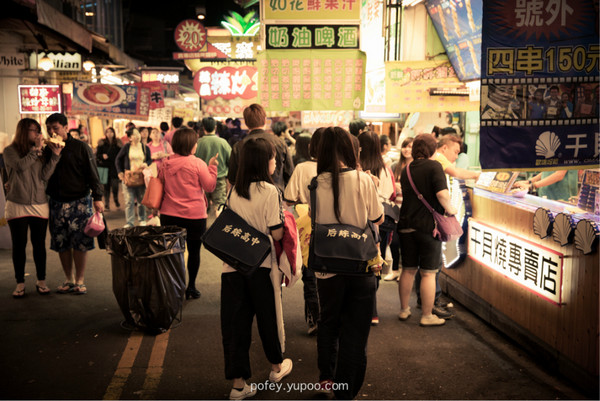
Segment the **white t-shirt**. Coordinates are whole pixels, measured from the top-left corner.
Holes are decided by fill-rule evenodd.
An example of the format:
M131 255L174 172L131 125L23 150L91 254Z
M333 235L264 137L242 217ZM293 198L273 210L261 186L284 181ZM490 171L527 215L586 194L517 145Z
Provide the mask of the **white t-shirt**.
M379 178L378 186L377 187L377 191L382 201L386 200L386 201L390 199L394 192L394 182L392 174L387 167L380 171Z
M297 165L294 170L292 175L285 189L284 196L285 199L292 202L299 202L304 204L308 204L310 200L310 197L306 198L303 189L309 185L313 177L317 176L317 163L314 161L307 161Z
M279 191L274 185L264 182L252 182L249 188L250 200L244 198L238 195L233 188L227 205L250 225L266 235L270 235L270 231L282 227L284 222L284 219L281 196ZM271 268L271 256L269 255L261 265L261 267ZM236 270L223 262L223 273L235 272Z
M339 205L340 219L339 223L351 225L362 228L366 226L368 220L375 221L381 218L384 212L382 204L373 181L368 174L354 170L341 172L339 179ZM334 224L338 223L335 215L334 206L333 190L331 186L331 173L324 173L318 176L317 197L316 222L320 224ZM336 275L331 273L316 273L316 278L325 279ZM304 197L310 200L310 192L309 188L303 188Z

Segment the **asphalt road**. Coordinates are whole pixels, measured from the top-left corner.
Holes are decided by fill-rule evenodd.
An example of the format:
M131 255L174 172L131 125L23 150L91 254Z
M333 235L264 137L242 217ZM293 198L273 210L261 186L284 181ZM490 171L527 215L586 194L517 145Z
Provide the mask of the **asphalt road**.
M64 280L57 253L48 250L47 281L54 291L46 297L35 293L35 271L29 245L26 272L26 297L14 300L11 295L15 285L10 250L0 250L0 399L227 399L231 386L225 379L219 320L221 262L203 248L201 268L197 283L203 297L185 302L181 322L167 332L157 336L121 328L123 318L112 291L111 261L107 251L96 249L90 252L86 276L88 295L56 294L55 289ZM368 365L365 383L356 399L585 399L584 395L539 364L519 347L459 305L455 306L456 317L441 327L420 328L414 296L412 300L414 316L404 323L398 320L399 303L396 282L382 282L378 294L380 325L372 328L368 348ZM307 389L319 380L316 359L316 338L306 335L301 281L296 286L283 291L286 337L286 357L292 358L294 365L292 374L282 381L282 390L260 390L255 399L323 399L322 395ZM268 377L270 366L264 355L255 328L251 350L253 375L250 381L264 384ZM106 214L109 228L121 227L125 222L123 209Z

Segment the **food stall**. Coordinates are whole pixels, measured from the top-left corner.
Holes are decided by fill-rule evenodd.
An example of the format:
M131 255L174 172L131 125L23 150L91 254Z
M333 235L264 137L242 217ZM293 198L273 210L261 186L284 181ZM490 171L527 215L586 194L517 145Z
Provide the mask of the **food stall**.
M533 195L513 196L510 191L498 193L499 183L490 182L490 186L469 188L471 214L465 234L468 247L468 257L454 268L444 269L440 277L440 283L445 293L546 361L583 388L597 388L598 370L599 263L597 249L599 216L597 206L590 208L580 203L586 210L572 204L544 199ZM598 191L598 170L586 170L579 199L587 198Z

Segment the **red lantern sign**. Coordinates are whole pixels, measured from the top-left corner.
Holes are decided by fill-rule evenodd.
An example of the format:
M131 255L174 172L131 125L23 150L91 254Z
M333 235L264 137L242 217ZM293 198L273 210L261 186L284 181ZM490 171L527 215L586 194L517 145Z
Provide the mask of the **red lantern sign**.
M21 114L49 114L57 112L61 112L61 93L59 85L18 85L19 97L19 106Z
M202 50L205 46L207 42L207 33L205 28L198 20L188 19L179 23L174 32L174 38L177 45L183 52L196 52Z
M257 85L258 73L256 67L248 66L240 67L225 67L218 69L211 67L204 67L198 70L194 78L194 88L202 99L210 100L219 97L226 99L231 99L238 98L249 99L257 96Z

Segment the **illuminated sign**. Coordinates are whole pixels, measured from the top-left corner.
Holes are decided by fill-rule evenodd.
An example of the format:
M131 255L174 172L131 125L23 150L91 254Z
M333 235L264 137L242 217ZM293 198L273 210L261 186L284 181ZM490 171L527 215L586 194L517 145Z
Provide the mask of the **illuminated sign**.
M268 25L266 28L266 49L359 49L359 25Z
M204 50L207 40L207 33L205 28L198 20L188 19L179 23L176 28L174 34L174 38L177 45L183 52L196 52Z
M329 0L315 1L309 0L305 1L293 0L261 0L261 7L264 11L265 20L360 20L361 0Z
M54 65L52 69L54 71L80 71L82 68L82 64L81 55L78 53L71 54L69 53L47 53L43 52L35 53L35 52L30 54L30 69L37 70L38 68L38 61L47 56L49 58L53 61Z
M246 66L240 67L225 67L218 69L211 67L204 67L198 70L194 78L194 87L201 98L209 100L221 97L224 99L233 99L239 97L245 99L253 98L257 96L257 85L258 73L256 67Z
M233 11L230 11L230 16L225 17L225 20L220 23L230 32L232 36L255 36L258 32L260 27L260 23L254 16L256 12L252 11L243 17L239 14Z
M148 82L157 81L166 84L174 84L179 83L179 72L165 71L142 71L142 82Z
M341 126L348 127L349 123L355 118L353 111L333 111L314 110L310 111L301 111L301 124L303 128L317 128L327 126Z
M513 235L491 227L476 220L469 219L469 237L468 254L477 261L543 298L557 305L562 305L562 284L564 255L560 253L530 241L519 238Z
M49 114L57 112L61 112L61 94L59 85L18 85L19 97L19 108L21 114Z

